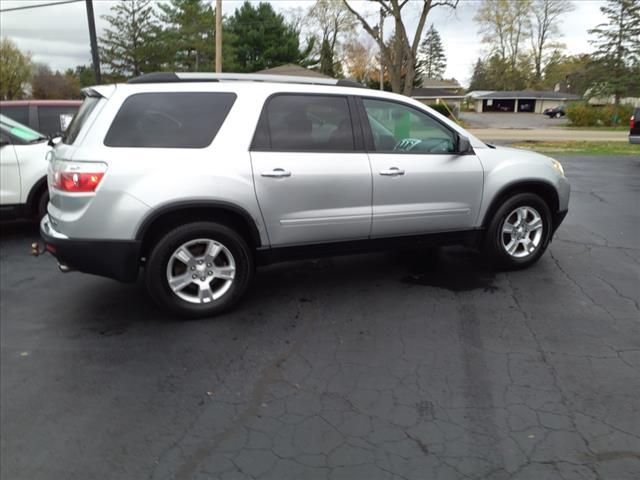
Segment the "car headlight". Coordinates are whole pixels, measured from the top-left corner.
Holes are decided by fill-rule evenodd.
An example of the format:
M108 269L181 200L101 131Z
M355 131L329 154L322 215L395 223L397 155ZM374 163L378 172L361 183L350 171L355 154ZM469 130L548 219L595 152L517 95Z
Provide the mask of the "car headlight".
M561 163L558 161L554 159L551 159L552 162L552 166L564 177L565 175L564 170Z

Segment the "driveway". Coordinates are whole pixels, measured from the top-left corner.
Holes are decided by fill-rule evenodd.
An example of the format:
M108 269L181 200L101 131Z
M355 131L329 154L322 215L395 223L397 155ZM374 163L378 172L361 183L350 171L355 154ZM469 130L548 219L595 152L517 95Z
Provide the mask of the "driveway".
M471 112L461 112L460 117L469 128L478 129L486 128L507 129L544 129L567 125L568 121L566 118L555 119L550 119L546 115L533 113L509 113L487 112L483 113Z
M535 267L522 271L495 273L475 253L456 247L436 253L397 252L288 263L261 269L246 301L233 313L207 321L176 321L153 307L142 288L76 273L59 274L51 257L33 258L27 254L36 228L19 224L3 225L0 243L0 325L1 477L8 479L353 479L637 479L640 468L640 204L640 160L627 157L609 158L570 158L563 162L574 189L569 214L548 251Z

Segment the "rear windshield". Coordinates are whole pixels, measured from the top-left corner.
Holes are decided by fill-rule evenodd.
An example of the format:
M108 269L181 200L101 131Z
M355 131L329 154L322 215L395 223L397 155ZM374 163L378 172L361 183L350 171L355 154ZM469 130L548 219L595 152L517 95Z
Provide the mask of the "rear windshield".
M71 121L66 130L65 134L62 138L63 142L70 145L74 143L81 129L89 116L101 99L103 97L95 96L89 96L91 97L86 97L80 108Z
M206 92L137 93L127 98L116 115L104 141L105 146L116 147L181 148L203 148L211 144L222 125L236 98L235 93Z

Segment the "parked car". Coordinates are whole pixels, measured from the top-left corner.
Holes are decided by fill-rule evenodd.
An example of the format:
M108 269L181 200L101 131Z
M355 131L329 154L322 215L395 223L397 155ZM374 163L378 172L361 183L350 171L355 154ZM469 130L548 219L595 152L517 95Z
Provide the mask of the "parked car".
M210 316L228 309L244 295L254 274L254 266L287 259L413 245L463 244L480 248L499 266L511 269L528 267L540 258L567 212L570 189L559 161L536 153L487 145L456 124L417 101L400 95L361 88L348 81L262 75L162 73L144 75L125 84L97 86L83 90L87 97L52 156L48 175L51 199L40 229L48 251L56 256L63 272L73 269L126 281L135 281L142 266L150 296L162 307L190 317Z
M565 113L565 108L563 105L559 105L552 108L548 108L544 110L543 114L549 116L549 118L560 118L564 116L565 116L566 112Z
M33 217L38 216L42 217L45 213L48 200L48 194L46 178L47 166L46 155L51 148L47 143L48 138L43 134L35 131L5 116L0 113L0 211L4 215Z
M52 137L58 136L64 133L70 122L82 103L82 100L20 100L18 101L4 101L0 102L0 113L24 125L28 126L32 129Z
M636 108L633 115L630 117L629 128L630 126L629 139L630 143L635 144L640 144L640 108Z

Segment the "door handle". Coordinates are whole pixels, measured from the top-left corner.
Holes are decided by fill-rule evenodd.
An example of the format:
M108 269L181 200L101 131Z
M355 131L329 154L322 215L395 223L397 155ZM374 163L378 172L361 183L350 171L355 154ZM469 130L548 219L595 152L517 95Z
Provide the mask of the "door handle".
M291 176L291 172L283 169L281 168L276 168L271 171L266 172L262 172L261 175L263 177L280 178L285 177L289 177Z
M405 174L405 171L395 167L388 168L390 169L380 171L379 174L385 176L400 176Z

